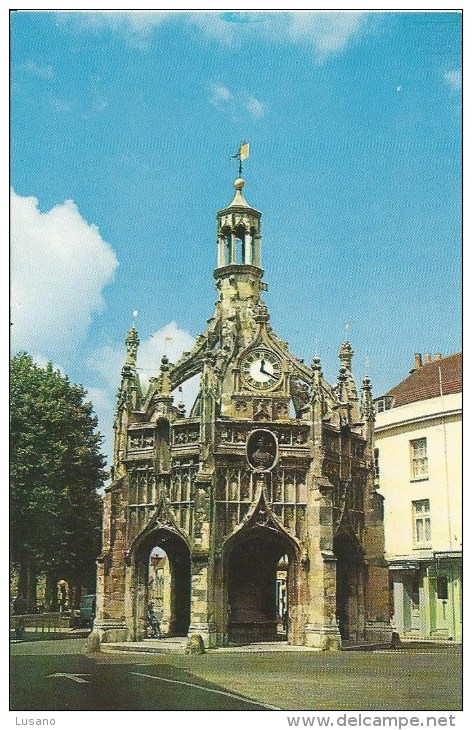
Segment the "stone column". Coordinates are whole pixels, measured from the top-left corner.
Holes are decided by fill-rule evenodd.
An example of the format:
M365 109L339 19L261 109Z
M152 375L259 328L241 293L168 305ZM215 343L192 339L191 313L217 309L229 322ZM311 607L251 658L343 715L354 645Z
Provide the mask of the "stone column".
M257 267L261 267L261 237L257 235L254 235L252 241L253 239L253 265Z
M232 232L231 235L231 251L229 264L235 264L236 262L236 236L234 232Z
M225 266L225 244L224 237L219 236L217 242L217 267L220 268Z
M308 576L308 584L309 602L307 607L306 644L324 650L337 650L341 648L341 639L336 620L336 558L332 550L333 519L331 491L332 487L326 479L320 478L311 487L311 492L309 510L309 523L310 545L307 557L309 561Z
M400 573L396 573L393 578L394 584L394 618L396 629L399 635L402 637L405 631L404 618L404 588Z
M244 264L253 264L252 255L252 238L250 233L245 233L244 242Z
M212 606L211 574L212 566L212 562L209 558L208 553L201 551L194 551L191 556L192 564L191 609L191 615L188 636L199 635L202 637L205 647L213 647L217 645L216 628Z
M126 522L122 491L123 487L122 481L120 486L115 485L110 488L105 501L104 524L104 550L99 559L98 568L97 595L97 610L94 628L99 634L102 642L108 642L127 641L129 637L129 630L125 617L126 570L125 555L125 538ZM111 534L109 530L112 514L114 514L114 539L111 543Z
M167 556L163 569L163 601L162 608L161 629L163 634L168 634L170 630L171 614L171 601L172 579L169 560Z
M197 635L201 636L206 647L216 646L217 642L214 608L214 557L213 552L210 548L210 498L212 482L211 470L206 472L202 470L197 474L194 485L195 493L195 511L193 548L191 552L191 610L188 636Z

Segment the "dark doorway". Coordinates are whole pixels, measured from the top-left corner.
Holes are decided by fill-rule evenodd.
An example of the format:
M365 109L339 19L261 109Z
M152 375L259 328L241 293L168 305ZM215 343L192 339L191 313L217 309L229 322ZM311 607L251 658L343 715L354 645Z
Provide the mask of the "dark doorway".
M359 544L354 537L346 532L341 532L334 537L333 551L337 559L336 566L336 616L342 640L356 640L361 639L364 631L363 620L363 592L362 551Z
M138 620L144 617L148 603L152 602L160 615L162 633L171 636L187 636L190 619L191 562L189 548L183 539L169 530L159 529L148 534L136 551L136 575L138 584L136 595L136 611ZM158 581L159 587L155 586Z
M284 620L287 627L290 606L289 591L288 587L289 583L290 563L288 546L282 535L268 528L260 527L252 529L245 537L237 539L230 548L227 563L228 607L228 640L235 644L278 640L286 636L286 627L281 638L278 632L278 625ZM282 562L283 566L285 593L285 619L280 615L281 607L281 575L280 566Z

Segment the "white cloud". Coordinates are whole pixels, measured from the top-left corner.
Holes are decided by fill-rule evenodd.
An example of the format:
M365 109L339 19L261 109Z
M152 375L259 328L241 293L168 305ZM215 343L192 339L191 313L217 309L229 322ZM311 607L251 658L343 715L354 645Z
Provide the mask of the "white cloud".
M122 37L127 44L147 49L154 30L166 22L183 22L197 30L206 38L231 47L240 46L247 38L261 38L268 43L294 43L303 45L315 52L317 62L323 62L328 56L342 52L354 36L358 35L366 22L366 12L315 12L307 11L285 12L217 12L205 11L191 12L127 11L121 12L109 11L55 13L58 25L88 32L111 31Z
M138 355L138 364L140 379L143 389L147 389L149 378L158 374L162 357L166 354L172 364L177 362L184 351L190 351L196 339L185 330L180 329L176 321L171 321L140 344ZM175 391L173 395L175 405L181 400L185 405L188 413L193 404L198 393L200 376L196 375L181 385L182 393Z
M12 351L24 349L46 358L60 361L75 349L84 337L89 326L94 312L100 311L104 305L102 290L112 279L118 264L115 254L109 244L103 240L97 227L82 218L75 203L70 199L46 212L40 212L37 198L19 196L12 189L11 196L11 287Z
M89 395L99 419L99 427L105 438L104 450L108 457L108 465L112 464L113 418L116 401L116 393L120 383L121 371L126 359L126 350L124 342L119 344L107 344L95 350L86 362L89 370L100 375L104 386L87 388ZM162 357L166 353L171 363L176 362L184 351L190 351L194 344L194 339L192 335L179 327L174 320L151 335L140 343L137 360L138 370L143 391L147 389L150 377L158 375ZM188 414L194 402L198 392L200 376L196 375L182 385L182 395L179 391L174 392L174 403L177 404L181 399L184 403Z
M220 83L211 83L209 87L210 93L209 100L212 105L222 112L229 116L235 121L247 116L248 114L254 119L259 119L263 117L267 109L266 104L259 100L252 94L242 91L231 90L226 86Z
M239 13L191 13L186 16L187 22L198 26L207 36L212 37L227 45L239 45L247 38L261 38L268 43L287 44L299 44L315 52L315 57L318 62L323 62L328 56L340 53L346 48L353 37L359 34L366 24L366 14L359 12L312 12L298 11L275 13L271 12Z
M246 107L250 113L253 118L257 119L261 118L264 114L266 110L266 105L250 94L247 102Z
M52 65L43 65L37 64L32 61L28 61L30 62L25 63L23 67L24 70L33 75L46 80L52 79L54 76L54 71Z
M150 376L157 375L163 355L167 355L171 363L176 362L180 357L184 351L190 351L194 344L194 337L185 330L179 328L178 324L174 320L159 330L153 333L144 341L140 345L138 355L138 366L140 369L140 376L146 384Z
M147 48L154 30L169 18L173 13L156 11L102 11L66 12L62 11L55 14L57 25L79 31L97 33L106 30L112 31L123 39L128 45L143 50Z
M462 86L462 74L460 70L453 70L445 73L444 77L447 82L451 88L455 91L461 90Z
M315 51L319 61L323 60L330 55L342 52L347 46L352 37L356 35L364 25L365 17L364 13L342 12L294 12L286 14L286 30L288 38L294 42L299 42L311 46Z
M216 12L198 12L184 15L185 19L188 24L195 27L203 33L207 38L215 40L227 46L231 46L235 45L238 39L231 24L226 21L223 14Z
M36 365L44 369L48 366L50 361L52 365L53 371L59 371L64 377L66 374L64 368L59 363L53 362L42 354L38 353L29 353Z
M109 469L113 463L113 445L114 437L113 424L115 405L115 399L107 388L87 387L87 394L84 400L92 403L94 413L98 419L98 429L104 438L101 449L104 454L107 458L107 468Z
M226 102L230 101L233 98L231 93L228 88L221 84L215 83L210 83L210 103L215 106L218 107Z
M157 376L159 371L161 360L165 353L171 362L176 362L184 351L190 351L194 344L194 337L185 330L181 329L176 322L172 321L140 342L138 350L137 364L143 389L147 388L150 377ZM116 344L106 344L96 349L89 358L87 364L92 371L100 374L109 388L116 390L119 386L121 370L126 360L126 350L124 342Z
M153 11L116 11L96 10L98 11L68 12L61 11L55 14L57 24L68 27L73 27L80 30L98 30L107 29L121 33L139 33L147 35L164 22L172 14L167 12Z

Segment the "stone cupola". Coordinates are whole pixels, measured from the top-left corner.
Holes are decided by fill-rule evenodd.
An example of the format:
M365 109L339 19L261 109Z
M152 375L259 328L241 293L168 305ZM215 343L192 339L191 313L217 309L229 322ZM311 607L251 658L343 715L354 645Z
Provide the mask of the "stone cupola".
M228 300L251 300L254 304L259 301L260 291L265 288L261 281L264 272L261 266L261 241L260 226L261 212L250 206L245 199L242 192L246 181L239 177L234 181L235 193L233 199L229 205L217 213L217 267L214 272L217 287L221 294L220 298Z

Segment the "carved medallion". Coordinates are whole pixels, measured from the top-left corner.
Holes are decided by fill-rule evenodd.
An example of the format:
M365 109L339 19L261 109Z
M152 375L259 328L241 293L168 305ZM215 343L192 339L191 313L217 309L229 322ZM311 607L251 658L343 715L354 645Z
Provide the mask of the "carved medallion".
M261 472L270 471L276 465L278 457L278 445L275 435L271 432L265 429L259 429L252 432L248 438L246 451L249 464L254 471Z

